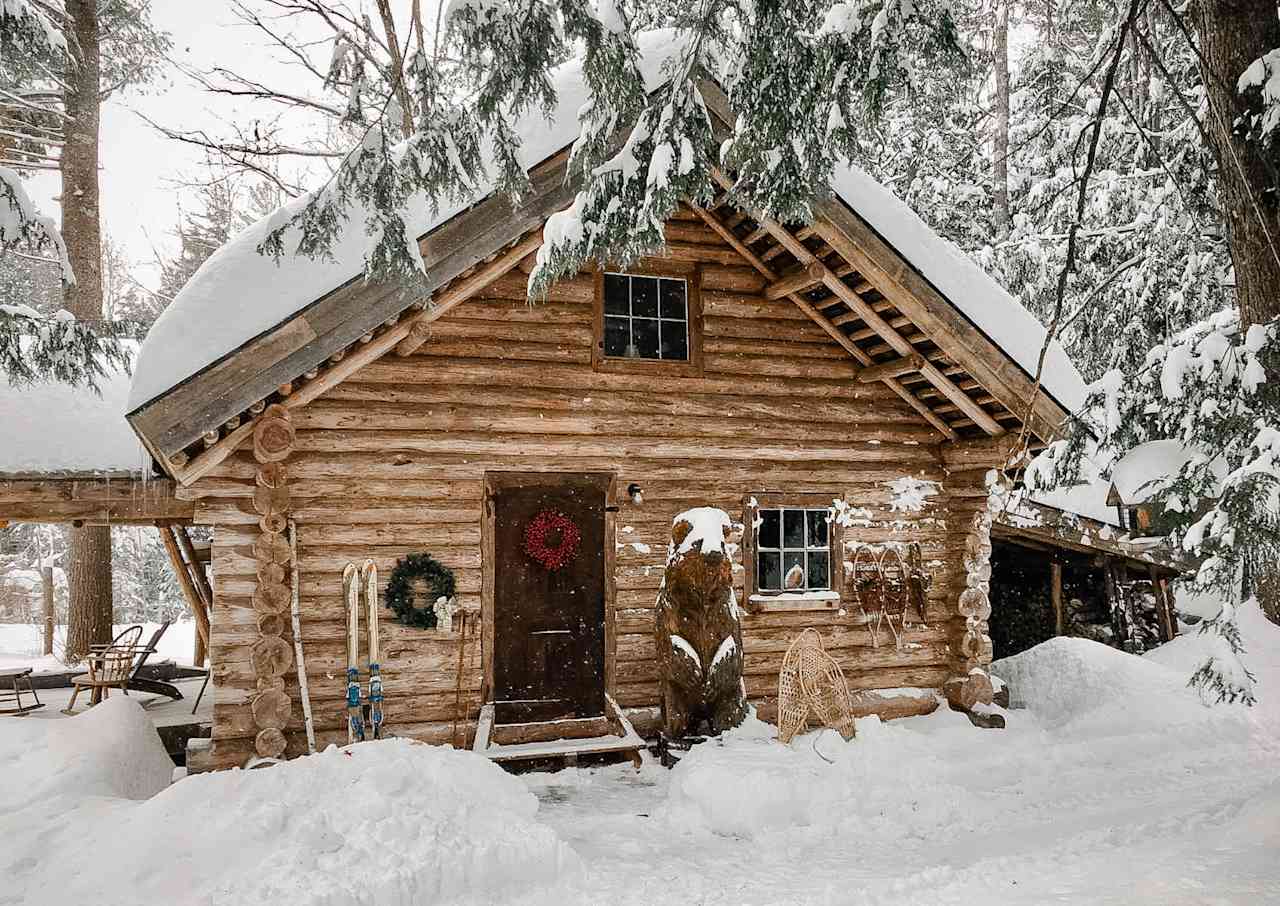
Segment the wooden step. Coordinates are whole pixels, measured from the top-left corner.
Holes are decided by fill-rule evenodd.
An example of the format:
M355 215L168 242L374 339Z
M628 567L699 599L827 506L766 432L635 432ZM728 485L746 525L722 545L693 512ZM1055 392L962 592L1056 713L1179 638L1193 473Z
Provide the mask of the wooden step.
M610 731L609 722L603 715L595 718L568 719L540 722L502 724L494 723L490 743L504 746L531 743L587 738L608 735Z
M606 696L606 717L579 720L555 721L540 724L496 725L494 721L494 704L485 704L481 710L473 750L497 762L507 762L541 759L562 759L571 764L581 755L617 753L627 754L638 769L643 762L641 753L647 746L611 696ZM594 735L566 738L566 732L590 732ZM496 740L500 735L519 740L502 744Z

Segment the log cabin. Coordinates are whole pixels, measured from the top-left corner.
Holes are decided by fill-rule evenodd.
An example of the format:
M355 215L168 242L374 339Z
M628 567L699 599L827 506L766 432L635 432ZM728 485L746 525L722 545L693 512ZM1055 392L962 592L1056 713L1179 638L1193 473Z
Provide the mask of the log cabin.
M410 224L427 265L426 298L363 282L361 218L354 216L330 259L264 259L255 248L290 207L234 239L202 267L150 331L137 363L127 419L156 462L213 533L211 649L215 703L212 744L190 753L190 770L229 768L261 758L291 757L347 738L345 565L373 560L384 596L389 573L409 554L427 554L454 574L458 611L448 629L405 626L381 611L385 727L396 735L475 748L497 759L631 747L659 725L653 613L676 514L699 505L722 508L746 528L734 558L735 598L743 605L745 692L762 719L774 720L780 659L800 630L816 628L848 678L860 713L890 718L933 711L943 695L961 709L990 697L986 586L990 571L990 479L1018 447L1053 439L1085 388L1061 347L1050 342L1042 382L1034 378L1046 331L1015 299L860 169L842 165L809 224L781 224L733 205L729 174L713 173L720 191L708 204L684 203L665 224L665 248L625 268L588 266L531 302L525 292L547 217L571 204L576 186L565 165L585 90L578 61L557 71L557 110L521 124L533 190L515 205L485 188L467 204L421 205ZM851 555L915 545L930 582L922 613L902 617L891 638L858 583ZM575 524L572 556L553 576L530 556L529 524L549 510ZM658 33L641 39L643 70L657 87L671 39ZM709 78L698 84L718 130L733 122L722 88Z

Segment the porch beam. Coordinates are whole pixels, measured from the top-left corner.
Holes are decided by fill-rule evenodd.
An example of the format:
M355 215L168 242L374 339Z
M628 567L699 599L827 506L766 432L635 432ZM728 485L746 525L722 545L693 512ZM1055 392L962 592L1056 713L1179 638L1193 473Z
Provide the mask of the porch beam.
M823 267L812 263L795 273L784 277L766 286L763 292L766 298L772 300L789 296L793 293L804 292L823 282Z
M861 370L857 376L858 383L867 383L880 380L886 377L895 378L908 373L921 371L925 366L925 358L918 354L912 354L894 360L869 366Z

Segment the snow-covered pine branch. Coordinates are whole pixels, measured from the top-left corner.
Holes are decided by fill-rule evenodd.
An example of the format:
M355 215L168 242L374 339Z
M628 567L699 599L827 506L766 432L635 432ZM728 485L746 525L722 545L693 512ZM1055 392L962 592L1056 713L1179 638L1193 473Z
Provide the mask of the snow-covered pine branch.
M1260 594L1268 566L1280 560L1280 319L1241 330L1239 313L1232 307L1199 322L1151 350L1140 366L1128 372L1113 370L1092 386L1089 404L1072 437L1051 446L1028 469L1027 482L1035 487L1066 483L1088 452L1108 470L1118 465L1139 473L1139 482L1150 503L1161 509L1174 541L1199 562L1195 587L1221 595L1227 606L1204 630L1220 635L1216 664L1205 664L1192 681L1217 700L1253 700L1246 670L1223 653L1240 654L1233 613L1246 597ZM1166 442L1153 449L1152 441Z
M445 10L446 51L429 59L420 54L406 63L413 96L413 134L405 145L391 147L381 125L403 114L391 101L375 112L361 107L371 126L328 184L310 198L305 208L278 224L259 249L268 254L324 255L349 219L360 219L369 235L365 277L378 281L422 278L423 266L413 236L405 235L406 206L457 200L483 181L516 200L529 188L515 119L532 110L548 113L557 103L549 72L577 49L583 50L588 97L580 112L581 133L572 150L571 172L584 182L570 210L550 219L530 295L589 259L625 262L662 246L662 222L683 198L706 201L713 193L708 171L723 162L739 175L733 191L740 203L780 220L808 219L813 199L823 194L837 158L856 151L857 121L877 114L895 91L911 89L920 68L958 55L959 41L948 5L938 0L865 5L817 0L764 7L738 0L704 0L686 5L650 4L623 7L613 0L453 0ZM638 66L634 39L639 24L668 26L677 48L651 95ZM696 83L709 74L725 85L734 120L732 139L719 147ZM328 70L344 69L346 50L338 50Z

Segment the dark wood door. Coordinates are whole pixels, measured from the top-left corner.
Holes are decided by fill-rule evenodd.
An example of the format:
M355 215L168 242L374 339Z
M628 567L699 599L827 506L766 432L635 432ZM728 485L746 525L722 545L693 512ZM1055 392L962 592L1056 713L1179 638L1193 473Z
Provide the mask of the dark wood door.
M507 484L493 489L494 523L494 660L495 716L502 723L593 717L604 714L605 490L592 476L557 475L536 477L537 484ZM581 530L576 554L559 569L549 569L526 553L525 534L528 524L543 510L564 514ZM547 540L558 544L558 535Z

